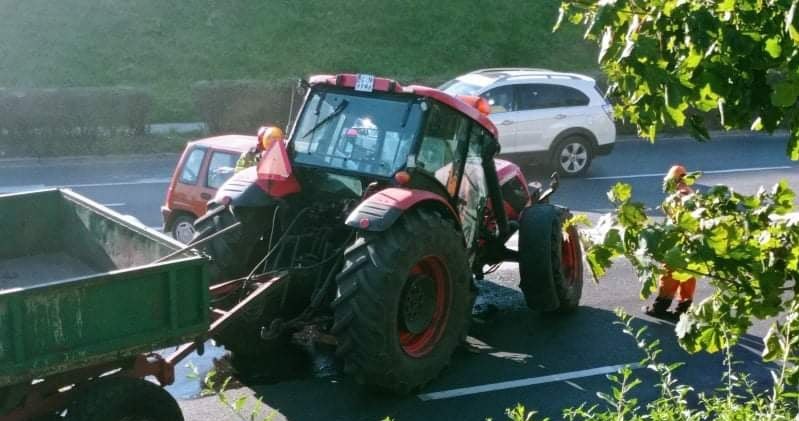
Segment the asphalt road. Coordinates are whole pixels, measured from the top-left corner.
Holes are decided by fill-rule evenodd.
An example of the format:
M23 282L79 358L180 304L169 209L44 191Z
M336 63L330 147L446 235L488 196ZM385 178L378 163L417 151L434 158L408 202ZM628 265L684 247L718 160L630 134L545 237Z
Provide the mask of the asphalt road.
M598 284L586 280L581 308L575 314L563 317L543 316L527 311L517 286L518 278L516 265L506 264L483 283L468 346L457 352L449 368L418 395L404 397L386 396L355 386L329 366L328 360L318 357L312 367L283 382L269 385L251 384L234 388L230 394L261 399L277 420L377 420L387 416L400 420L456 419L461 420L504 419L503 410L520 402L541 415L560 419L561 408L587 401L595 404L597 391L608 391L609 383L603 374L614 371L617 365L637 363L643 355L617 325L613 309L620 307L636 316L635 326L648 326L650 337L661 339L664 361L686 361L677 376L701 391L710 391L719 384L723 368L720 355L688 355L677 347L672 324L642 316L637 282L629 265L620 260ZM799 189L799 166L785 158L786 137L742 134L720 136L717 140L702 144L686 139L662 139L654 145L641 141L619 143L612 155L596 160L585 179L564 179L553 201L595 220L611 208L604 194L617 180L631 183L635 199L645 202L653 216L658 214L655 208L661 199L661 178L670 165L680 162L692 170L704 170L698 189L724 183L743 193L754 193L761 185L770 186L783 178ZM30 160L0 160L0 193L65 185L120 212L133 215L150 227L161 226L159 210L177 155L133 158ZM740 370L750 373L754 379L766 385L769 380L768 367L759 362L760 339L767 329L766 323L758 323L735 351ZM238 419L214 397L180 400L187 420L217 420ZM191 395L197 390L196 381L186 378L183 369L178 386L171 389L179 398ZM654 377L643 368L635 372L649 382L638 388L641 398L654 396ZM544 180L547 174L538 168L524 168L530 179ZM202 374L212 366L209 356L193 360ZM709 294L707 284L700 282L698 297Z

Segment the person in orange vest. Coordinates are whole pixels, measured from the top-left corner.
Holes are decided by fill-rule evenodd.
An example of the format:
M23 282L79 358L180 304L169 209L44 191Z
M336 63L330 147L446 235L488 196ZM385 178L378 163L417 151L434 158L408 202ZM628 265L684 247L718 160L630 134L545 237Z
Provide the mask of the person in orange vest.
M659 286L657 296L652 304L644 308L645 313L653 317L670 320L675 320L679 319L680 315L688 311L692 303L696 287L696 279L693 277L687 280L680 282L672 277L672 272L666 267L666 271L659 280ZM681 199L693 193L693 190L685 183L684 178L686 174L686 169L681 165L674 165L670 169L664 179L664 187L669 183L675 183L677 192ZM669 309L676 296L678 303L674 312L670 312ZM664 206L664 211L668 218L672 216L668 206Z
M257 137L257 142L256 146L247 151L243 152L240 156L235 166L235 172L238 172L257 164L262 152L269 149L272 144L277 141L282 141L284 137L284 133L280 128L272 126L273 127L261 127L258 132Z

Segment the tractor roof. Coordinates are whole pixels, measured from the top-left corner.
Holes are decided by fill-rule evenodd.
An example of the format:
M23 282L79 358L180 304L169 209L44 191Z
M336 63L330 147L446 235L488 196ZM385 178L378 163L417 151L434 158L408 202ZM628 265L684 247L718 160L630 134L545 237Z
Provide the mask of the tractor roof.
M477 122L492 134L495 139L497 136L497 129L487 116L481 113L474 107L457 98L437 89L425 86L415 85L403 86L394 80L386 78L376 77L374 79L373 91L390 92L402 94L409 94L427 97L453 108L469 117ZM339 74L337 75L317 75L309 78L309 83L311 86L322 84L354 89L357 79L357 74Z

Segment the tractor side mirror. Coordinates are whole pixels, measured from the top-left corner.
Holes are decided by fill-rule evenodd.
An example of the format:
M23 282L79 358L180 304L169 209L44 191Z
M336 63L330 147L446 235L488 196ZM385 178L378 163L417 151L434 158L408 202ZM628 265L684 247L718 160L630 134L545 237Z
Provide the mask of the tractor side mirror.
M537 203L541 197L542 191L542 186L540 182L536 181L531 181L528 185L528 191L531 199L531 203Z
M558 172L553 172L550 177L550 182L549 189L554 193L559 187L560 177Z
M549 197L558 190L559 184L559 174L555 171L550 177L550 183L548 189L533 199L533 203L539 202L542 203L548 203Z

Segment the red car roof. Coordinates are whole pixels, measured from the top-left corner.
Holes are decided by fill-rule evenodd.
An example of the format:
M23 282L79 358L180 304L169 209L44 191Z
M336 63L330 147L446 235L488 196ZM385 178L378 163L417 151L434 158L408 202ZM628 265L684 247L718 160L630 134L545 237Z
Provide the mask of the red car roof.
M200 139L190 142L191 144L222 150L237 152L244 152L257 145L257 140L256 136L240 135L221 135L223 136L218 136Z
M418 85L403 86L394 80L386 78L374 77L374 89L376 91L411 94L428 97L445 104L455 109L476 121L493 135L496 140L498 135L496 127L487 116L481 113L475 108L469 105L457 98L437 89ZM354 88L357 80L357 74L340 74L336 75L317 75L309 78L309 85L323 84L348 88Z

